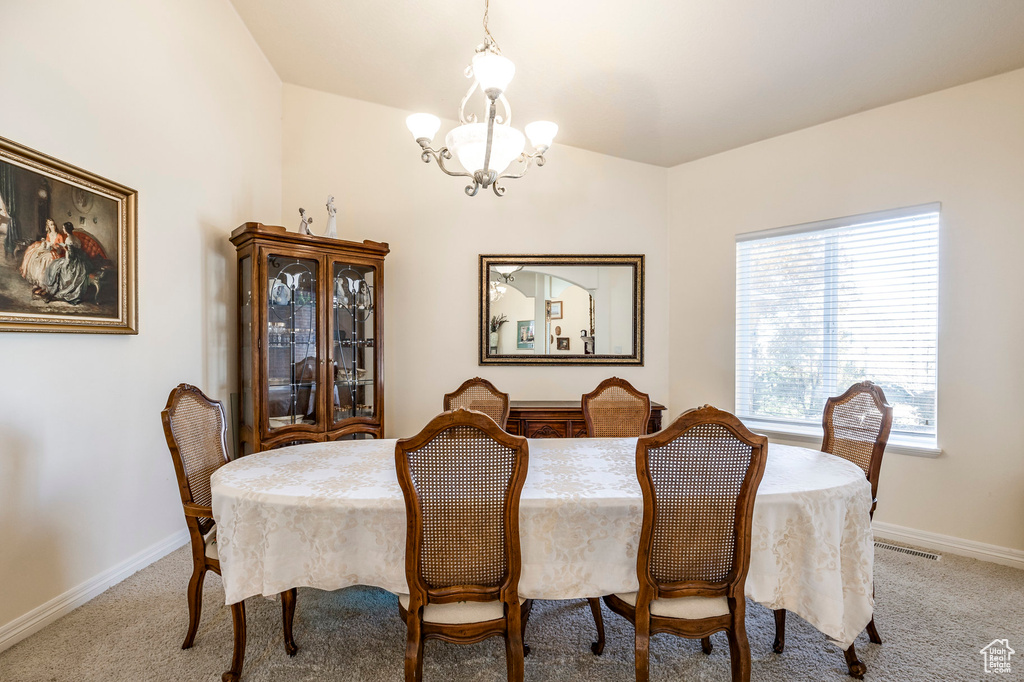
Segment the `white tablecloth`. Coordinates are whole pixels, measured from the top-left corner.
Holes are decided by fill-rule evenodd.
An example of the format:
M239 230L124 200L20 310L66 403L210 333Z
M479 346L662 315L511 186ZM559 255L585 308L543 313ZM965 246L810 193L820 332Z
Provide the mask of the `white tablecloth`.
M220 468L212 478L213 510L227 604L255 595L273 595L299 585L330 590L357 584L377 586L393 592L407 592L404 565L406 523L404 502L395 471L394 440L358 440L293 446L247 456ZM862 471L850 462L817 451L773 444L755 503L750 570L746 582L746 596L770 608L784 608L803 617L845 649L864 628L872 614L873 539L869 521L870 487ZM642 513L641 493L635 471L635 438L616 439L537 439L529 441L529 469L521 500L520 523L523 563L519 592L524 598L567 599L638 590L636 559Z

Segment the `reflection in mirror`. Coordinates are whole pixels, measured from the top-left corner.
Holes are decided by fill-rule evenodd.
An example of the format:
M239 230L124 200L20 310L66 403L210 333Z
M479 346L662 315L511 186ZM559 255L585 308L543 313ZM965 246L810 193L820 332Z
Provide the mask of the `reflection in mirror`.
M593 362L608 364L642 364L642 344L643 256L481 256L481 364L585 364Z

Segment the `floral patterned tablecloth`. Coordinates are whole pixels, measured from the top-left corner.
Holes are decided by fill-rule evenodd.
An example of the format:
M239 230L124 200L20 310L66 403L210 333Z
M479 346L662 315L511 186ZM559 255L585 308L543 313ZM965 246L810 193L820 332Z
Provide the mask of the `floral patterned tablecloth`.
M229 463L213 474L213 509L217 524L217 541L227 604L260 594L269 596L301 585L330 591L355 584L374 585L393 592L407 592L404 569L406 518L403 498L395 472L395 440L362 440L298 445L251 455ZM869 517L871 489L862 471L850 462L814 450L771 444L765 473L755 501L750 569L746 583L746 596L770 608L783 608L798 614L845 649L865 627L872 614L873 540ZM529 469L521 500L520 525L523 565L519 593L527 599L570 599L637 590L636 557L642 514L641 493L635 471L635 438L612 439L538 439L529 441Z

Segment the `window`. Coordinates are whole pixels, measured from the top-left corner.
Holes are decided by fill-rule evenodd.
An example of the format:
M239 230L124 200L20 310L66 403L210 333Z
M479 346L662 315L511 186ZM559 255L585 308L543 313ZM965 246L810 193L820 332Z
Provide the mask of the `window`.
M865 379L880 384L895 412L890 442L934 448L936 436L936 403L939 204L926 205L741 235L737 236L736 409L739 417L759 422L765 429L801 433L820 426L826 399Z

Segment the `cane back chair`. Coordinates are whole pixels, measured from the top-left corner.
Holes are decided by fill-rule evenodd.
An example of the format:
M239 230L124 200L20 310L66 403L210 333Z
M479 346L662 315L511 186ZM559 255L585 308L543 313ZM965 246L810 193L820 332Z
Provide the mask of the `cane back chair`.
M182 650L192 646L199 625L202 603L202 591L206 571L221 574L216 535L217 531L211 507L212 499L210 480L213 473L228 462L226 442L226 419L223 404L208 397L197 387L183 383L173 389L161 414L164 433L174 467L192 547L193 572L188 585L187 598L189 613L189 624ZM298 651L292 634L296 589L281 594L285 649L291 657ZM240 622L244 633L244 603L240 602L231 606L237 636ZM241 674L241 653L237 647L231 670Z
M451 411L461 407L481 412L490 416L501 429L505 430L510 410L509 394L501 392L490 382L478 377L466 381L451 393L445 394L443 402L443 411Z
M409 682L422 680L423 649L426 638L458 643L473 643L497 635L505 639L508 680L522 682L524 671L523 633L532 603L518 597L521 562L519 527L519 503L528 468L528 446L525 438L508 434L484 413L459 408L435 417L417 436L396 441L397 476L405 498L407 517L406 574L410 594L399 596L399 610L408 627L404 677Z
M651 413L650 400L649 396L636 390L629 382L616 377L612 377L601 382L593 391L582 396L581 403L586 424L588 437L634 437L646 435ZM597 655L602 654L605 643L605 635L599 598L593 597L588 599L595 622L598 638L591 646L592 652Z
M882 388L870 381L864 381L853 385L839 396L828 398L823 414L822 423L824 434L821 450L852 462L863 470L871 486L872 502L870 513L872 519L877 503L877 491L883 455L891 429L893 418L893 408L888 404ZM785 645L785 626L786 610L775 610L776 634L772 649L777 653L783 653ZM857 658L853 644L845 653L851 676L862 677L865 668ZM866 627L871 643L882 644L873 617Z
M616 377L612 377L601 382L593 391L582 396L582 409L586 423L588 437L636 437L646 435L651 412L650 399L648 395L638 391L627 381Z
M607 606L634 624L636 680L646 682L649 674L649 641L651 634L668 633L687 638L701 638L703 652L711 653L710 634L725 630L728 636L733 681L749 681L751 669L750 650L746 634L744 585L749 566L751 526L755 496L766 466L767 438L753 434L733 415L706 405L680 415L669 427L655 434L637 439L637 473L643 496L643 517L637 564L639 592L605 596Z

